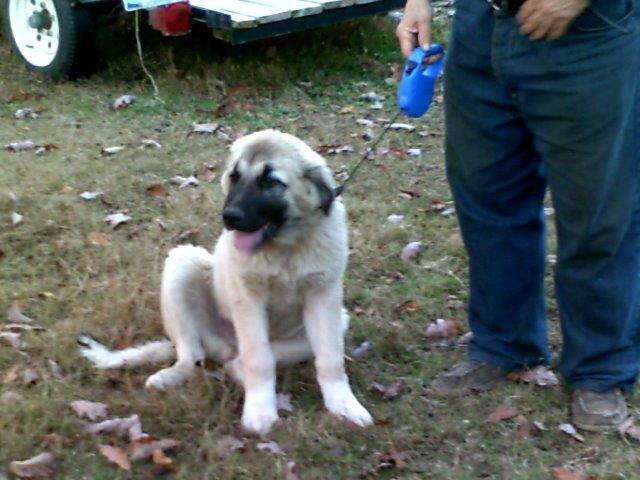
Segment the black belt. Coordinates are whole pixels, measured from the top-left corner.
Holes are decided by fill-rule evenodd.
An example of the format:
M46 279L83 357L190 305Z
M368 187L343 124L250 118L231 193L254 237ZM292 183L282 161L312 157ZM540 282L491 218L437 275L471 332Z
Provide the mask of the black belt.
M516 14L521 6L525 3L525 0L487 0L490 5L497 11L509 14Z

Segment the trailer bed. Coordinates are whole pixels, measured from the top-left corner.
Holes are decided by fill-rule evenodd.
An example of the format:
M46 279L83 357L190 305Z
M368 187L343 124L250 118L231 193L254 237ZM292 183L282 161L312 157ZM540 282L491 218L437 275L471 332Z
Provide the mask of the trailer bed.
M214 36L235 45L309 29L392 10L403 6L406 0L189 0L193 10L193 19L203 23L213 30Z

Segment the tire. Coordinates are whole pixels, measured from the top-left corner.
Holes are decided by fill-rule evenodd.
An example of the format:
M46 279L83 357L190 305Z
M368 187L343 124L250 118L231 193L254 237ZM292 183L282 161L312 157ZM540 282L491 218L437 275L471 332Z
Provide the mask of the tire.
M5 0L4 22L6 31L11 43L12 50L18 58L27 68L56 80L75 77L86 69L85 61L92 48L94 20L91 10L87 7L79 4L72 6L72 0Z

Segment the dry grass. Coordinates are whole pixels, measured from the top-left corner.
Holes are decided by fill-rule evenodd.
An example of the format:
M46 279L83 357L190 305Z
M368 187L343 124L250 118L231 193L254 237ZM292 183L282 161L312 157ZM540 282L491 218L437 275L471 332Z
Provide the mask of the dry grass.
M179 439L184 445L174 456L177 478L284 478L287 460L295 460L302 478L352 478L377 465L392 445L407 456L406 468L379 471L380 478L549 478L552 466L563 465L603 478L639 478L635 448L614 435L592 435L581 445L555 430L566 418L566 392L509 383L486 395L440 401L426 394L426 385L437 372L463 358L465 352L450 342L429 342L421 334L431 319L465 315L446 306L449 294L464 300L466 293L466 260L454 218L428 211L433 200L450 201L443 170L441 105L437 104L413 133L391 132L382 144L391 151L365 166L344 196L351 218L352 253L346 286L348 307L357 312L347 341L349 352L367 338L374 342L373 352L363 359L347 361L356 393L380 421L368 431L356 430L325 415L311 366L282 371L278 389L292 394L295 409L270 436L286 453L286 458L257 451L253 440L248 451L220 460L215 453L216 440L225 433L237 434L242 393L235 385L201 377L190 382L186 388L162 394L141 389L151 369L100 376L76 353L75 336L86 331L112 346L123 346L161 336L157 290L162 258L188 228L194 232L186 241L211 246L219 230L221 195L216 179L193 190L167 186L169 197L150 197L145 188L177 175L202 174L204 164L222 160L228 144L214 136L186 136L190 123L215 120L214 111L230 94L237 103L220 121L232 134L268 127L280 128L302 137L312 145L349 143L360 153L365 146L354 118L369 114L388 117L394 113L394 88L384 83L398 57L390 22L378 19L234 50L211 42L205 33L193 39L163 40L146 33L151 70L156 73L165 104L155 102L136 62L129 22L101 29L101 58L94 76L58 86L26 73L9 54L6 40L0 43L0 144L28 138L39 144L54 143L59 148L41 155L0 151L0 308L8 308L15 299L24 302L24 312L48 329L42 334L24 334L26 345L20 352L0 342L0 376L16 365L34 367L42 378L30 388L18 379L0 388L20 393L25 399L0 407L0 462L26 458L48 448L62 461L57 478L146 478L154 475L151 464L135 465L132 473L120 472L96 453L99 440L81 435L81 423L66 405L75 398L107 402L114 417L139 413L147 432ZM516 442L513 423L485 424L483 420L497 404L507 402L547 429L534 429L530 438ZM374 113L359 98L359 82L368 81L367 89L387 94L384 111ZM367 389L373 380L387 384L400 379L405 385L398 397L387 402ZM397 258L403 244L416 239L427 246L417 264L406 266ZM103 221L108 212L127 209L134 220L114 232ZM110 103L125 91L139 95L136 103L123 111L109 112ZM43 109L38 120L14 120L13 111L26 105ZM327 158L336 172L356 162L357 154ZM138 140L151 137L163 144L161 151L137 149ZM394 307L409 298L419 302L419 310L400 314ZM100 155L101 147L126 144L129 148L111 158ZM42 437L51 431L67 437L71 443L49 445ZM104 200L83 201L78 195L85 190L104 190ZM90 232L105 232L109 243L98 247L87 240ZM65 372L62 379L51 378L47 360L55 359ZM556 351L559 343L557 324L551 303L551 340ZM422 195L410 201L398 195L401 187L416 188ZM391 213L406 215L403 224L394 227L383 220ZM423 147L420 159L398 154L415 145ZM390 271L401 271L406 279L391 285L385 281ZM10 214L14 209L24 216L23 223L12 227ZM42 97L9 102L20 91ZM345 105L353 105L355 113L339 114ZM6 194L11 191L19 198L13 207Z

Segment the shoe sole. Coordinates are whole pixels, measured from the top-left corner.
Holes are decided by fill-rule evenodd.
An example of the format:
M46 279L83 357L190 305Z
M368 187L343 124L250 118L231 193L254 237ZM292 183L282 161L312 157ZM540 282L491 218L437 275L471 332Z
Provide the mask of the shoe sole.
M577 422L573 422L574 426L581 430L594 433L607 433L618 432L620 428L628 418L627 416L626 418L616 425L596 425L582 424Z

